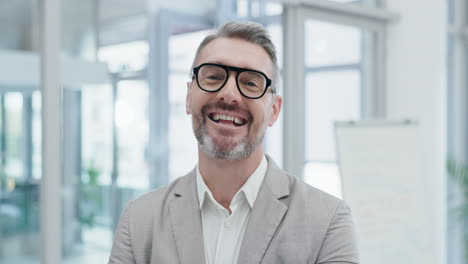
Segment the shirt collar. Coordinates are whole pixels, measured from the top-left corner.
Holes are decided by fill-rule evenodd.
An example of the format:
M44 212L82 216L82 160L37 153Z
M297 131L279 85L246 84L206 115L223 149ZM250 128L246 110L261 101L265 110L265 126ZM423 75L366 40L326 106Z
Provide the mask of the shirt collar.
M238 191L234 197L236 197L240 192L244 192L246 198L251 208L252 208L254 204L258 194L258 192L265 176L268 165L267 159L263 155L262 161L253 173L249 177L245 183ZM196 177L197 189L199 203L200 209L203 205L207 194L213 199L212 193L211 192L204 181L201 175L198 164L196 169L197 173Z

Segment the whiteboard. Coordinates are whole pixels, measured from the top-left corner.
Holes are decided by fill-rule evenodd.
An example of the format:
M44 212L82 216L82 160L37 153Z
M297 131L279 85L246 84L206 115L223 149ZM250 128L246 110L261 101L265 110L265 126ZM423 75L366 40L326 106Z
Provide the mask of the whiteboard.
M420 133L418 124L410 121L364 121L360 122L339 122L335 124L337 144L337 157L340 169L342 184L343 198L350 206L356 227L361 263L366 264L389 264L402 263L429 264L436 263L436 250L434 241L435 233L434 223L431 219L431 207L428 190L428 184L423 175L422 150L420 142Z

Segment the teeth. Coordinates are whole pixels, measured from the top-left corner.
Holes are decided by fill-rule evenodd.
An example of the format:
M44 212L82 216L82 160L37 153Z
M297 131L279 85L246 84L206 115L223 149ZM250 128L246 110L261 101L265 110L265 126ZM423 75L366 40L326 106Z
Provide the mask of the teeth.
M220 120L225 120L234 122L239 125L242 125L243 123L243 122L240 118L226 115L222 114L214 114L213 116L213 120L217 121Z

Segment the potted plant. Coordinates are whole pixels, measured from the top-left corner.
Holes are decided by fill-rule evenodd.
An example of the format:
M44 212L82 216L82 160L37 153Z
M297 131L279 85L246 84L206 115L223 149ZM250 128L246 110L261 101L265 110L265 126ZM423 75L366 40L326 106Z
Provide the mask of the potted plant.
M97 167L94 162L90 162L88 166L84 168L84 172L82 177L80 177L79 185L78 189L79 193L78 210L79 208L78 216L80 223L88 227L94 227L96 222L96 217L98 213L102 210L102 195L101 190L99 184L99 178L101 174L100 170Z
M447 162L447 170L448 174L459 188L463 196L462 200L463 200L462 204L456 209L457 218L462 222L462 226L464 226L464 238L465 246L464 244L465 252L465 259L468 260L468 228L466 228L466 222L468 222L468 164L464 164L459 162L452 158L449 158Z

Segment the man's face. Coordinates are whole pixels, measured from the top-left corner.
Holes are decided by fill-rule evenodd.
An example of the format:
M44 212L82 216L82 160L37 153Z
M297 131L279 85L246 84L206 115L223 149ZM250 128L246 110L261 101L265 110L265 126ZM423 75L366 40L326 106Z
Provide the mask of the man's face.
M250 99L242 96L236 85L236 72L230 71L227 82L221 90L216 92L205 92L199 88L195 79L188 83L188 91L186 99L186 113L192 115L193 130L203 152L212 158L234 160L246 159L255 149L261 145L267 126L272 126L277 119L281 108L282 99L279 95L271 95L271 87L264 96L258 99ZM197 66L203 63L216 63L231 66L251 69L263 72L271 79L273 79L273 65L267 53L261 46L236 38L217 38L205 46L201 51L195 64Z

